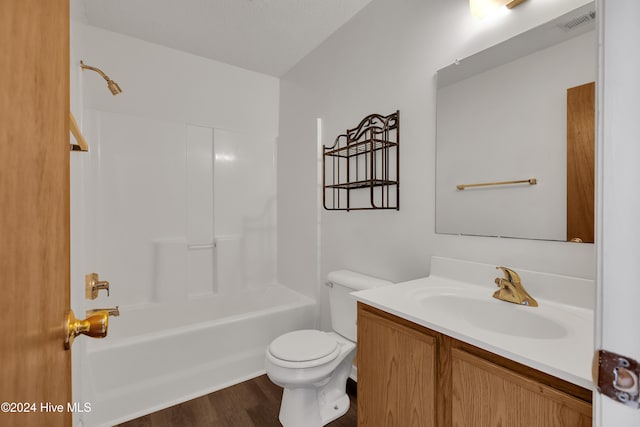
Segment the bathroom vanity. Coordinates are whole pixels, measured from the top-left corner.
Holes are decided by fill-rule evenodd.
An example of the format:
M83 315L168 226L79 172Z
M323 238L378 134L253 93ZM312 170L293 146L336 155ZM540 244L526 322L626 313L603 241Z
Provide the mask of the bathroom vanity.
M483 284L486 276L501 276L494 266L433 258L431 277L353 294L358 301L358 421L360 426L548 426L590 426L592 409L591 357L593 353L593 310L579 305L587 302L574 299L578 305L569 305L564 299L577 289L587 294L591 289L587 280L529 272L522 274L524 284L532 295L538 297L539 307L524 307L491 298L495 285L487 278L488 286L469 283L471 277ZM546 284L557 283L558 300L547 299ZM439 275L450 272L454 278Z
M364 304L359 303L358 319L358 426L492 426L496 425L515 426L591 426L591 391L437 332Z

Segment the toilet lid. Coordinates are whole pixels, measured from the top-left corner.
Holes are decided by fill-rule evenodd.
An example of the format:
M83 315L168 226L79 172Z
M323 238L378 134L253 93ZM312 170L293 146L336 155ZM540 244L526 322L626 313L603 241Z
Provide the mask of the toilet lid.
M335 351L339 345L335 338L325 332L314 330L300 330L285 334L275 339L270 345L269 350L272 355L279 359L292 362L304 362L319 359L329 355Z

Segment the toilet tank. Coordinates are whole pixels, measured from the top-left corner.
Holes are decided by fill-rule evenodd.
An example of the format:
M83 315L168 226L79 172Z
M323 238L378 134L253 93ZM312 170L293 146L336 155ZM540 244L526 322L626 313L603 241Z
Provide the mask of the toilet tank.
M391 282L347 270L339 270L328 273L329 300L332 328L337 333L350 340L355 342L357 338L356 328L357 306L356 299L350 293L357 291L393 284Z

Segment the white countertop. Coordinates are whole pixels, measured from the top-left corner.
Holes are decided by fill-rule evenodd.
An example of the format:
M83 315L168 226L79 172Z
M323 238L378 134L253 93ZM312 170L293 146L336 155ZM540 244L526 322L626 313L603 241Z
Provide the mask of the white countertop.
M357 300L425 327L478 347L588 389L594 389L591 374L592 358L594 353L593 340L594 321L592 309L541 299L529 291L539 304L538 308L522 306L491 298L495 287L477 285L433 275L425 278L352 293Z

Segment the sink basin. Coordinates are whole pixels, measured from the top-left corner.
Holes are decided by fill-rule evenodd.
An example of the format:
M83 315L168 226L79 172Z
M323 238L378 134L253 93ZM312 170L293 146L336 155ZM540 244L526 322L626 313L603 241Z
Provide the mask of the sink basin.
M419 298L420 303L423 308L439 315L460 318L478 328L501 334L528 338L543 339L559 339L567 336L567 330L563 325L550 318L540 314L536 310L540 311L540 308L521 306L515 304L494 299L489 296L485 299L469 297L455 294L433 294L431 295L424 295Z

